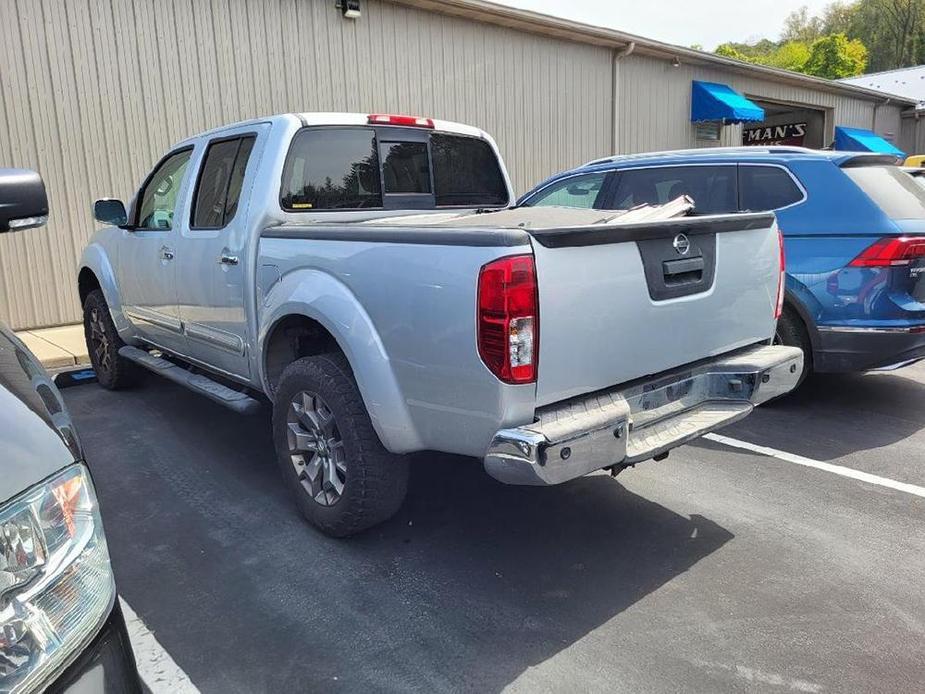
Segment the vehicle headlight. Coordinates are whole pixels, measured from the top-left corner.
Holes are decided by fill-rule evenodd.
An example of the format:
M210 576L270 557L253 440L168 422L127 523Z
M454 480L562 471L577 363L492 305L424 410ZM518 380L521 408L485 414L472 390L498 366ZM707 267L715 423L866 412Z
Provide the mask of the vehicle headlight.
M69 662L96 633L112 607L115 591L110 561L95 494L87 469L81 464L75 464L10 501L0 506L0 692L19 692L33 689Z

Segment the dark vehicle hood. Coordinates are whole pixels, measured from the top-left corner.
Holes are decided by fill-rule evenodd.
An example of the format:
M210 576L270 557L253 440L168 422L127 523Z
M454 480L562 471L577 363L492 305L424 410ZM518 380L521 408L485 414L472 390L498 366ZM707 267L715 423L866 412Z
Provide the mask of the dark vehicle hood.
M0 323L0 503L13 497L67 465L82 457L79 443L68 412L58 390L47 373L25 346L10 330Z

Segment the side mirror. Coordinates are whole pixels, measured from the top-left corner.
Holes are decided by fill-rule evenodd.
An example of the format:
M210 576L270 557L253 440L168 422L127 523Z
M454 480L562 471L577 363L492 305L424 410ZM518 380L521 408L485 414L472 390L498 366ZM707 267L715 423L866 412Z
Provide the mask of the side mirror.
M577 184L572 184L567 187L567 191L570 195L579 196L586 196L590 194L590 189L581 186Z
M96 200L94 204L94 216L96 220L105 224L119 227L123 227L127 225L128 218L125 206L121 200L108 198Z
M0 170L0 232L17 231L42 226L47 223L49 211L47 194L42 178L37 172L25 169L16 169L6 168Z

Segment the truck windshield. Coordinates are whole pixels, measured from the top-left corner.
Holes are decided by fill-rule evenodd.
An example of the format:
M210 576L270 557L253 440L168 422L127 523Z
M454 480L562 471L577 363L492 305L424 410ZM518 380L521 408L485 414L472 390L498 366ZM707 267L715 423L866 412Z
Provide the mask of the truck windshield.
M908 174L895 166L862 166L842 169L889 217L896 219L925 218L925 189L921 186Z
M508 191L500 163L491 146L481 138L432 132L428 140L403 141L392 127L381 140L375 128L359 127L305 128L295 135L285 164L281 183L280 204L286 210L300 212L370 208L399 208L407 204L409 194L417 197L416 207L499 207L508 204Z

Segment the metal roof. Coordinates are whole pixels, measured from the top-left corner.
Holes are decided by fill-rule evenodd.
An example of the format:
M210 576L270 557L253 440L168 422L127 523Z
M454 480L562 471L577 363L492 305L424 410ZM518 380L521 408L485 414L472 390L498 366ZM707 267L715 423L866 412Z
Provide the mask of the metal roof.
M845 78L839 81L845 84L876 90L920 102L925 102L925 65L911 67L867 74L849 78Z
M626 49L632 46L635 53L682 61L691 64L720 66L732 71L779 82L882 102L887 96L883 92L865 87L741 61L706 52L667 43L617 30L588 24L531 11L501 5L485 0L388 0L393 3L443 14L455 16L539 34L618 49ZM911 106L917 104L915 99L892 95L892 101Z

